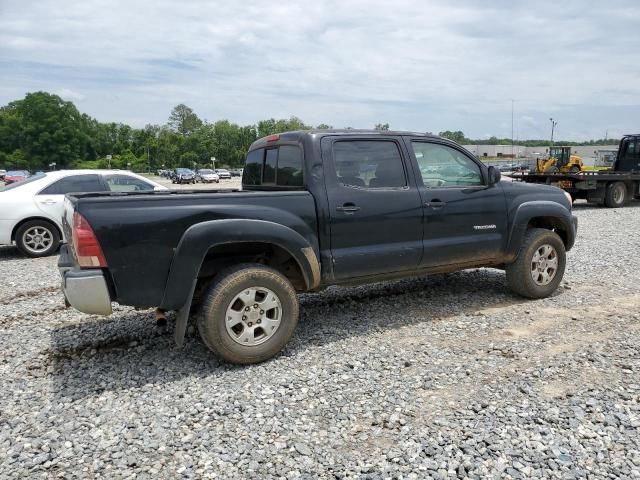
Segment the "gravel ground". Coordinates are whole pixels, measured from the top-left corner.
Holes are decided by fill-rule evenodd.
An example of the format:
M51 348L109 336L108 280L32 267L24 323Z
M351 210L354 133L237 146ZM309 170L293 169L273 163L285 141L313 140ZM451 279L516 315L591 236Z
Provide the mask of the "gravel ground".
M576 205L581 227L578 245L569 254L566 281L552 298L528 302L507 292L503 272L485 269L344 289L333 288L316 295L303 296L299 329L289 346L278 358L257 366L239 367L223 364L210 354L193 331L181 351L172 344L171 327L167 333L155 326L151 312L118 307L110 318L94 317L63 309L54 258L31 260L21 258L13 248L0 248L0 349L0 477L138 478L429 478L640 478L640 255L640 203L619 211Z

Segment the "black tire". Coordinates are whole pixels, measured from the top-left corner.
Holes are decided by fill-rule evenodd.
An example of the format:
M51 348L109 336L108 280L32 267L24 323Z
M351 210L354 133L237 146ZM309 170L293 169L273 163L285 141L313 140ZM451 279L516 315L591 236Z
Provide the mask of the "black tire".
M548 297L557 289L563 277L566 264L566 253L563 241L555 232L546 229L534 228L527 231L515 262L506 266L506 277L509 288L516 293L527 298L536 299ZM533 268L534 255L546 246L550 246L554 249L557 266L550 281L543 285L533 279Z
M553 166L548 169L547 169L546 173L559 173L559 170L557 166Z
M581 172L581 170L579 166L578 165L574 165L570 167L569 172L573 174Z
M624 206L627 200L627 190L625 184L622 182L613 182L608 185L606 189L604 203L606 207L611 208L619 208Z
M260 264L242 264L221 272L205 295L198 316L198 329L205 344L215 353L228 362L239 364L252 364L262 362L271 358L281 351L290 339L297 325L299 314L299 303L295 290L288 279L278 271ZM267 338L257 345L242 345L239 338L252 323L244 321L246 318L242 312L243 322L234 325L242 329L233 338L226 325L227 312L235 304L234 299L245 291L253 291L254 287L268 289L277 296L281 308L279 325L269 337L265 330L261 331ZM254 320L253 332L259 332L261 327L257 326L258 321ZM241 303L236 311L243 312L247 304ZM259 309L260 314L270 314ZM268 293L262 301L267 301Z
M19 250L25 255L33 258L37 258L49 256L55 253L58 249L60 245L60 234L56 226L50 222L38 219L25 222L16 230L15 237L16 244ZM35 243L30 243L30 239L33 239L41 237L46 246L41 249L37 247ZM38 236L34 238L34 234Z

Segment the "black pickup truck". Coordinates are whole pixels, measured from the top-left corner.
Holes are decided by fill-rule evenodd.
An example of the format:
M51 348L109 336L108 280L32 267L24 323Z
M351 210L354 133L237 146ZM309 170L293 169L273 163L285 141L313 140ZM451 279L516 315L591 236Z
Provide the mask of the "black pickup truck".
M506 270L507 283L514 292L529 298L548 297L559 285L565 270L565 252L573 246L577 228L569 195L556 187L500 182L500 172L484 165L458 144L435 136L404 132L314 130L283 133L259 139L248 150L240 191L182 191L139 193L92 193L68 195L63 223L69 244L62 247L59 263L66 301L81 312L110 315L112 301L126 305L176 311L175 339L181 346L191 311L196 312L197 326L206 345L223 358L234 363L253 363L267 360L281 350L293 334L299 315L297 293L319 290L330 285L367 283L406 276L455 271L475 267L494 267Z

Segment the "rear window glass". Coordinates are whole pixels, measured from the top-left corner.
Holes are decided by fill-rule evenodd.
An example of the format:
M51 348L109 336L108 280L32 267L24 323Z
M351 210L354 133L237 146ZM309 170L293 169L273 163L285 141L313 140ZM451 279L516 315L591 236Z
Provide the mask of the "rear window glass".
M279 148L279 152L277 168L277 184L283 186L294 186L299 187L303 185L302 168L302 161L301 150L297 147L284 145Z
M299 147L291 145L282 145L277 148L261 149L251 151L247 156L242 181L243 185L252 186L258 186L262 185L269 186L299 187L303 186L302 152Z
M275 184L276 180L276 173L278 153L278 149L267 149L266 152L263 173L263 177L262 184Z
M263 165L264 149L257 149L248 153L245 164L243 175L242 183L246 185L260 185L262 181L262 169Z

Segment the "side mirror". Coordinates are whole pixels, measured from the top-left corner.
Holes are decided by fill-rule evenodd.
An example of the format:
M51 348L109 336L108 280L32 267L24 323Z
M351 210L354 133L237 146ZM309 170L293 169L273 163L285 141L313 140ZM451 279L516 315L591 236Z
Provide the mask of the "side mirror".
M489 166L488 169L488 185L491 186L500 182L501 178L501 172L493 166Z

